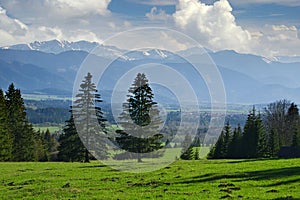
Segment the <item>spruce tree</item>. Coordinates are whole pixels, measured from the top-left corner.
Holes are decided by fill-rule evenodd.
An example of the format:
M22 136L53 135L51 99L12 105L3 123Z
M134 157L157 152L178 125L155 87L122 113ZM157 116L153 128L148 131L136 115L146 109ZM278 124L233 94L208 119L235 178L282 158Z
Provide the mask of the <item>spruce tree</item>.
M181 159L186 160L193 160L194 158L194 154L193 149L191 136L188 134L186 134L185 138L182 144L182 153L180 157Z
M208 155L208 158L211 159L218 159L225 158L226 154L225 156L225 134L223 129L216 143L212 149L210 151Z
M255 158L257 154L257 149L258 139L256 127L256 122L255 124L256 118L255 108L254 106L252 112L249 113L248 116L247 120L245 124L244 129L242 141L242 155L240 155L244 158Z
M194 159L196 160L200 160L200 156L199 149L197 146L194 153Z
M84 161L85 159L85 155L86 149L81 140L77 132L73 116L72 114L70 118L67 122L66 120L66 125L64 129L63 128L63 132L60 136L58 140L60 144L58 148L59 153L58 154L58 160L62 161L71 162L80 161Z
M240 150L241 152L241 144L242 134L242 130L240 126L240 124L238 124L238 128L235 128L232 138L232 139L228 147L228 157L231 158L239 158L241 155Z
M35 133L34 144L34 150L35 148L34 155L34 160L39 161L49 161L49 154L47 150L47 147L44 142L43 138L44 132L42 132L39 130Z
M276 157L278 152L280 148L279 143L279 137L276 129L272 129L270 134L269 137L268 142L269 156L272 157Z
M300 132L298 126L296 126L294 130L293 138L292 142L292 146L296 146L300 147Z
M291 146L293 142L294 132L295 134L295 128L296 130L298 125L299 127L299 110L296 104L292 102L287 112L286 117L286 124L288 125L284 133L284 137L287 142L286 141L287 146Z
M87 147L85 153L85 162L89 162L90 155L89 154L88 148L94 153L97 158L104 159L108 157L107 147L105 142L106 136L105 123L106 119L103 117L103 113L99 105L102 101L101 97L96 88L96 85L92 81L92 76L89 72L84 78L80 86L80 88L76 96L75 100L71 109L74 119L78 133L80 133L80 137L83 141L84 145Z
M228 154L229 146L231 142L231 128L229 123L228 121L224 128L225 133L224 138L223 150L224 158L228 158Z
M11 84L8 89L6 93L6 103L8 111L8 122L10 131L13 135L13 161L34 161L35 157L34 141L35 137L35 133L31 125L28 121L26 115L24 103L20 90L15 88L13 84Z
M124 150L128 151L137 155L137 161L142 163L142 154L147 153L151 153L162 148L162 141L163 135L159 131L159 127L161 123L161 119L159 115L159 111L157 107L157 104L154 100L154 95L146 77L146 75L142 73L138 73L132 85L128 90L127 101L123 105L123 111L120 115L120 123L122 130L118 130L116 133L119 135L115 138L115 141L120 148Z
M3 92L0 88L0 161L8 161L12 160L13 141L13 137L10 131L8 121L8 108L7 110L4 94Z
M267 157L268 155L267 134L266 136L266 134L262 121L260 113L256 116L255 121L255 134L257 138L257 142L256 157Z
M294 133L295 133L295 129L298 129L299 123L299 110L296 104L292 102L287 112L286 119L287 128L284 133L285 134L284 137L288 146L292 145L293 141Z

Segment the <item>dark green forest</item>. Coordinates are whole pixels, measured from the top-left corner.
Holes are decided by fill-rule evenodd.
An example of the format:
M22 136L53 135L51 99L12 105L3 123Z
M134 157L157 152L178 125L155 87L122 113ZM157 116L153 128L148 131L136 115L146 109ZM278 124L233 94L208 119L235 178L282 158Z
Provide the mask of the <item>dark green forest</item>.
M148 80L144 74L138 74L131 87L128 91L127 100L123 105L123 111L120 117L120 123L114 133L109 132L111 126L116 124L110 111L110 106L102 102L101 97L92 81L92 75L88 73L80 86L80 89L72 106L71 101L53 100L39 101L23 100L20 90L15 88L14 84L11 84L6 92L0 90L0 161L81 161L88 162L92 159L99 158L104 159L112 156L116 159L137 159L139 163L143 160L138 154L150 153L163 148L182 148L182 159L186 160L199 159L199 148L193 148L207 146L211 148L208 159L223 159L288 157L299 157L300 147L300 123L299 110L296 104L286 100L277 101L266 106L263 110L258 111L254 108L247 114L230 114L226 116L226 123L219 138L204 139L206 134L211 116L206 112L201 112L198 131L194 139L187 133L183 143L173 140L180 125L180 111L169 111L164 125L161 132L157 131L161 121L152 90L148 83ZM48 130L44 131L34 130L32 124L65 124L62 132L52 133ZM127 152L110 156L103 138L109 138L115 145ZM134 127L127 121L128 115L140 128ZM101 129L97 129L92 125L96 122L100 124ZM191 125L194 124L192 111L191 113ZM148 154L152 157L161 156L158 154ZM93 155L84 147L89 146ZM96 115L91 113L96 110ZM96 145L91 141L97 141ZM153 135L154 131L158 133ZM148 126L151 121L152 125Z
M216 143L209 153L208 158L215 159L240 158L262 158L285 157L300 157L300 129L299 110L296 104L286 100L282 100L270 104L265 108L263 113L257 112L253 106L253 109L248 115L244 128L239 127L232 128L229 121L228 121L223 130Z
M38 131L34 131L32 124L28 121L26 113L23 99L21 95L21 91L15 88L13 84L11 84L8 89L5 93L0 89L0 161L46 161L51 159L51 153L55 153L55 149L58 145L56 141L55 135L51 135L49 131L43 132Z

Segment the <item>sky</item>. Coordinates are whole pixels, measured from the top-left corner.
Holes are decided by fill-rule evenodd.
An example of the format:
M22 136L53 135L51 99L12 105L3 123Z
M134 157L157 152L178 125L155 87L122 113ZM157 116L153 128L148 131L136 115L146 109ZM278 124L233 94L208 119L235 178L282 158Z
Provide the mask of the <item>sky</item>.
M143 27L162 27L178 31L192 38L205 47L214 51L227 50L234 50L240 53L249 53L266 57L283 56L300 56L300 0L195 0L77 0L0 0L0 46L50 40L55 39L73 41L85 40L90 41L102 42L116 34L121 32ZM177 40L171 36L163 38L157 34L157 46L165 40ZM189 47L173 41L174 49L183 49ZM123 41L129 47L134 41ZM141 37L138 41L147 40Z

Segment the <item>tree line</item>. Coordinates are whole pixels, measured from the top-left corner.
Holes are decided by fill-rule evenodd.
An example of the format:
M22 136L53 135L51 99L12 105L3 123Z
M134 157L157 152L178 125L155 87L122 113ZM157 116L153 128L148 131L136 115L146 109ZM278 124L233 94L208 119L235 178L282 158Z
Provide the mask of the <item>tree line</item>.
M103 101L92 80L92 76L89 72L82 81L80 88L70 109L70 119L66 121L63 133L58 136L51 135L49 131L43 132L34 130L31 123L29 123L20 90L15 88L11 83L7 92L0 91L0 161L45 161L49 160L68 161L80 161L89 162L90 159L97 158L105 159L110 156L126 159L133 156L140 163L144 154L151 153L163 147L163 135L159 133L159 126L161 122L158 109L157 104L153 99L154 95L145 74L138 73L132 85L128 91L127 100L123 105L123 111L120 115L120 122L121 126L113 133L108 134L107 121L99 104ZM110 155L107 144L107 139L125 152L120 155Z
M15 88L14 84L11 84L8 89L5 93L0 88L0 161L44 161L49 160L51 156L51 152L55 151L54 147L58 144L56 144L55 136L50 134L49 129L45 132L35 131L32 126L29 122L26 115L24 103L20 90Z
M290 147L291 152L300 151L300 125L299 110L296 104L286 100L282 100L270 104L265 108L263 113L257 113L254 106L253 109L248 115L245 125L243 129L239 126L233 129L231 127L229 122L227 122L216 143L209 153L208 158L215 159L240 158L270 158L279 156L283 147ZM291 155L282 154L285 156L292 157Z
M0 91L0 161L47 161L51 160L66 161L82 161L87 162L96 158L105 159L111 157L115 159L135 159L142 163L142 158L151 157L158 157L163 155L163 147L171 147L170 142L173 138L173 134L161 134L167 129L160 127L162 123L157 105L154 99L154 95L145 74L138 73L131 86L128 90L127 98L123 105L116 130L111 131L107 120L100 105L102 101L101 97L92 81L92 76L89 72L84 78L77 93L73 104L70 108L70 117L66 122L62 134L53 136L49 131L43 132L34 130L27 117L23 99L20 91L11 84L6 92ZM297 105L286 100L282 100L270 104L265 108L263 113L258 112L254 109L248 114L247 119L243 128L239 125L233 129L228 121L214 146L209 153L208 158L220 159L225 158L249 158L276 157L282 146L300 147L300 124L299 111ZM203 125L203 130L198 130L197 137L193 139L187 134L182 144L178 144L182 149L181 159L199 159L199 149L193 147L199 147L203 142L206 130ZM120 153L112 155L108 149L107 140L119 148ZM176 122L170 122L169 133L175 133L177 129ZM167 117L176 118L180 117L178 113ZM203 117L202 122L206 121Z

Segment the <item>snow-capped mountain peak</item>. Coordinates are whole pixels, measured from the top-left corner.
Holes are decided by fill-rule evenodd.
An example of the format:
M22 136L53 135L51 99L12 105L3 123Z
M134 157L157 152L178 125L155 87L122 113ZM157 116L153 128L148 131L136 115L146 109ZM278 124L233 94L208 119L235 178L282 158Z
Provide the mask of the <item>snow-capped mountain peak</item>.
M79 50L89 52L99 45L99 44L95 42L79 41L75 42L71 42L63 40L59 40L55 39L56 40L44 41L36 41L26 44L19 44L10 46L2 47L2 49L24 50L32 50L41 51L47 53L51 53L58 54L66 51L75 50Z

